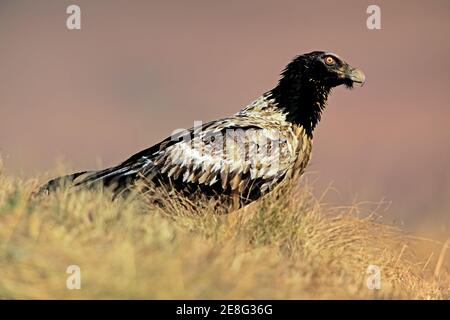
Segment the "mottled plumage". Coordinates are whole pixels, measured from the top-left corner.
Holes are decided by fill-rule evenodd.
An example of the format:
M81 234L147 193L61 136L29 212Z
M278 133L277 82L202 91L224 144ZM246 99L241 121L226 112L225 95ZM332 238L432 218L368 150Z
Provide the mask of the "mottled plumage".
M286 67L277 86L261 96L233 116L203 124L172 136L157 144L136 154L117 166L99 171L78 173L52 180L40 189L40 193L47 193L64 183L73 188L81 188L99 185L111 188L116 194L129 189L142 179L156 187L164 186L190 196L199 192L204 195L234 198L241 205L255 200L271 190L282 182L287 182L303 173L311 154L313 131L318 122L332 88L342 84L352 88L354 82L363 83L365 79L362 72L350 66L335 54L323 52L313 52L297 57Z

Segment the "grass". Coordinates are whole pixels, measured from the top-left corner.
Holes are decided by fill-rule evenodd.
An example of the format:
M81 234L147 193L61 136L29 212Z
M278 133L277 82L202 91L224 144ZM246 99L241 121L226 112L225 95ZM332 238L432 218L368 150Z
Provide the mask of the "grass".
M165 207L153 207L144 194L133 199L110 201L109 195L98 191L71 193L63 191L42 199L30 200L29 195L37 183L33 180L26 181L0 175L0 298L9 299L226 299L448 299L450 286L446 248L442 243L434 244L421 255L425 243L395 228L380 224L375 213L363 217L358 206L332 208L320 202L306 184L296 190L276 192L245 208L227 215L214 214L213 203L203 202L194 206L181 199L164 199ZM81 290L66 289L67 267L75 264L81 269ZM366 287L368 265L378 265L381 269L381 289L375 290Z

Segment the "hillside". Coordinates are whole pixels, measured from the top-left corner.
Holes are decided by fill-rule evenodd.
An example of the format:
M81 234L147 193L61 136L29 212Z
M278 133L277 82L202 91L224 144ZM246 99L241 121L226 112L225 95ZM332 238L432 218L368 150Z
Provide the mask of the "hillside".
M448 299L450 286L448 271L449 252L446 256L443 244L418 239L395 228L380 224L377 213L363 215L360 207L329 207L314 196L307 184L292 192L272 194L258 202L229 215L214 215L213 203L192 204L175 199L165 200L165 207L155 207L149 204L145 195L139 195L134 199L110 201L109 195L101 192L58 193L43 199L29 200L29 196L36 184L35 180L26 181L0 175L0 298L13 299L77 298L183 299L295 299L326 298L373 299ZM81 273L81 290L66 289L67 268L71 265L79 266ZM367 282L369 265L377 265L381 271L381 289L368 289Z

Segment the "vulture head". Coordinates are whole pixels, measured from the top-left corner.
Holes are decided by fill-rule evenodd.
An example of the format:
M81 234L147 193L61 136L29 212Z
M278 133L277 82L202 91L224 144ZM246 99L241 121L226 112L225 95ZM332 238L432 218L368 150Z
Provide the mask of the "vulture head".
M288 119L292 121L298 122L311 133L321 117L321 113L325 107L327 100L332 88L342 85L344 85L348 88L352 88L354 84L363 85L365 81L365 76L362 71L352 66L343 59L334 53L322 51L314 51L296 57L289 63L283 71L279 82L277 86L269 92L270 96L274 98L279 107L283 109L287 114Z

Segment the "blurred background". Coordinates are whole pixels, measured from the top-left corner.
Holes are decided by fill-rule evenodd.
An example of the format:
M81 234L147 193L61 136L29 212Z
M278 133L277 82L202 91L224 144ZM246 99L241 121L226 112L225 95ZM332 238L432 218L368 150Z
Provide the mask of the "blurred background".
M409 230L432 230L437 238L448 236L450 221L450 42L450 1L304 1L294 0L270 1L262 0L240 1L127 1L123 0L65 1L0 0L0 152L6 174L34 177L55 169L60 160L75 170L96 168L116 164L130 155L163 139L176 128L190 128L195 120L206 121L230 115L276 84L281 70L295 55L315 50L333 51L366 73L367 81L364 87L349 91L342 88L335 89L323 118L315 134L313 159L308 169L318 195L331 184L335 188L324 197L328 203L341 205L361 201L385 201L384 222L402 225ZM370 30L366 28L367 8L372 3L381 7L382 30ZM71 3L81 6L81 30L68 30L66 9Z

